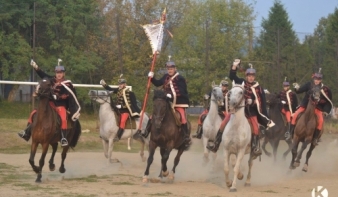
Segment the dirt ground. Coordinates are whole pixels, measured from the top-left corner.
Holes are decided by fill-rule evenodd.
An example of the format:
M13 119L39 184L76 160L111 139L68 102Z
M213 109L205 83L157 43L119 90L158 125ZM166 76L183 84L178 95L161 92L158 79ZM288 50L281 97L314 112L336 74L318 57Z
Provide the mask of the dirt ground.
M80 197L109 196L192 196L197 197L201 196L254 197L310 197L312 189L317 186L324 186L328 191L330 196L338 196L338 148L336 136L327 136L314 151L309 163L309 169L307 173L301 171L305 157L304 153L301 166L291 173L287 173L290 160L290 154L285 162L281 160L281 152L285 150L284 142L279 150L278 161L275 165L270 157L263 155L261 162L255 160L252 174L251 187L244 187L247 170L247 157L243 159L242 168L245 178L237 183L237 193L231 193L225 185L223 169L224 160L222 156L222 151L218 152L215 171L211 171L211 162L203 166L202 151L186 151L182 156L176 172L174 183L152 183L142 184L142 177L147 163L142 161L137 153L114 152L113 156L122 162L109 164L102 152L79 152L73 151L68 154L65 165L66 171L63 175L57 171L60 164L60 153L57 153L55 162L57 169L51 173L48 169L48 158L43 171L42 183L35 183L35 175L28 162L29 154L0 154L0 196L6 197L15 196L76 196ZM157 151L151 168L150 177L157 177L160 171L160 155ZM168 164L170 170L173 167L174 150L171 154ZM201 141L194 139L194 146L202 146ZM37 164L40 154L37 154L36 159Z

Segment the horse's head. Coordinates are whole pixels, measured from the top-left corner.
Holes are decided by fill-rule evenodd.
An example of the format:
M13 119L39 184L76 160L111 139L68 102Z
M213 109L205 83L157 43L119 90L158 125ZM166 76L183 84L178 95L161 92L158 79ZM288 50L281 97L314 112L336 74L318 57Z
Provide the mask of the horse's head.
M312 84L311 94L310 96L310 100L314 102L316 104L319 102L320 98L321 91L321 87L320 85L316 85Z
M245 92L244 85L244 81L241 85L237 84L233 81L232 88L229 92L228 94L229 96L229 109L231 110L235 110L240 107L244 107L244 103L245 101L244 96Z
M273 106L277 104L280 104L280 99L278 98L278 94L276 93L268 93L270 94L266 94L266 102L268 106Z
M153 107L152 122L156 129L159 129L166 114L169 104L169 103L167 99L166 94L163 90L154 90L153 105Z
M95 101L101 104L106 103L110 103L110 95L109 91L101 90L91 90L88 93L88 97L89 95L90 99Z
M215 102L218 106L223 106L224 104L224 98L221 86L215 85L213 81L212 87L211 98L211 102Z
M50 98L52 96L53 90L53 83L50 78L49 78L46 77L41 80L40 80L38 85L36 89L36 93L38 97L45 97Z

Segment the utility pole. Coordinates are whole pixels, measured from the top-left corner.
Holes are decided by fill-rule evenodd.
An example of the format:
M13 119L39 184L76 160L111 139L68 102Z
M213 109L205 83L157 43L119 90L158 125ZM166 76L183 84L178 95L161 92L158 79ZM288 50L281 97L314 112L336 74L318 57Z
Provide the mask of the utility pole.
M277 65L278 69L277 67L278 73L278 77L277 81L279 85L280 83L280 77L281 79L280 73L282 69L280 67L280 31L278 26L277 37Z
M33 9L33 13L34 11L33 18L33 34L32 47L33 53L32 58L35 62L35 33L36 35L35 28L35 12L36 4L34 0ZM35 80L35 73L34 68L32 68L31 73L31 81L34 82ZM35 108L35 98L32 96L32 110ZM31 86L31 96L32 94L33 95L34 88L35 87Z

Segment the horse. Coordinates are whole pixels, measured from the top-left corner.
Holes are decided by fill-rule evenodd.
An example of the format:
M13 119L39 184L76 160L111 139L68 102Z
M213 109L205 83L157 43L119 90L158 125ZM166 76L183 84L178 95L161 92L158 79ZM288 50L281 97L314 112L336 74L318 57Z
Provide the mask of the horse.
M60 125L61 120L56 111L50 104L51 100L53 97L53 82L48 78L43 78L39 83L39 85L36 94L39 100L36 114L33 116L32 129L32 141L29 162L33 169L36 174L37 172L37 178L35 182L40 183L42 176L42 169L44 165L45 161L44 161L50 144L52 147L52 153L51 157L49 161L49 167L50 171L55 171L54 157L58 146L58 142L61 138ZM68 122L68 134L66 137L68 142L70 142L68 146L64 146L61 155L62 160L59 170L60 173L64 173L66 170L64 164L69 147L74 148L77 144L79 138L81 134L81 126L78 120ZM42 147L42 152L41 157L39 161L39 166L34 165L34 159L39 143ZM77 106L75 103L70 103L71 107ZM70 99L69 98L70 102L74 101L74 99Z
M310 142L311 145L306 155L306 161L304 165L302 170L307 173L308 167L308 161L310 157L315 146L312 142L313 136L317 123L317 118L315 112L316 106L320 100L321 86L313 84L306 109L303 113L298 116L299 117L296 123L294 130L294 134L292 140L292 158L289 169L292 170L299 166L303 151L304 151ZM299 142L303 142L301 148L297 153Z
M100 135L103 146L104 152L105 157L108 159L108 163L112 163L116 161L111 158L113 149L114 141L115 136L117 136L117 132L119 128L117 124L113 106L114 106L112 99L111 100L109 91L103 90L90 90L88 94L90 98L100 104L99 114L100 124ZM141 142L141 146L140 155L143 162L147 159L144 155L144 147L149 144L149 135L148 138L142 138ZM129 145L129 140L136 131L136 129L125 129L121 139L125 139L128 138L128 143ZM147 123L149 119L147 115L148 114L144 114L144 118L142 124L142 131L146 128ZM139 123L139 118L135 118L136 125L140 124Z
M185 135L178 124L179 118L177 112L174 111L163 90L155 89L153 99L153 111L152 115L150 133L151 131L149 146L149 157L148 157L146 170L145 170L142 182L147 184L149 177L149 170L154 158L154 154L157 147L161 148L160 149L161 159L161 170L159 176L161 179L168 176L169 182L173 182L176 168L180 160L182 154L186 148L185 145ZM174 149L178 149L177 154L174 160L174 165L170 174L167 169L167 161L171 152ZM188 120L188 130L190 135L190 124Z
M212 87L210 103L209 111L203 122L203 139L204 155L203 157L205 165L209 160L209 153L210 151L206 148L208 143L210 139L215 141L215 138L221 124L222 120L218 112L218 108L224 104L224 98L222 90L220 86L216 86L214 82L213 81L212 86ZM215 162L217 155L215 152L213 155L213 165L215 165Z
M287 131L287 126L282 116L281 109L282 105L280 100L277 96L279 95L275 93L270 93L272 94L266 94L266 102L269 109L269 114L270 118L275 124L275 126L265 131L264 137L264 141L262 145L262 149L267 156L271 157L271 153L267 151L265 147L268 142L269 142L273 149L274 162L276 162L277 158L276 160L277 151L279 144L280 140L285 140L285 141L288 145L289 148L283 153L283 157L285 161L286 157L291 150L292 146L292 144L291 140L287 141L284 136L286 129Z
M244 93L245 95L244 82L240 85L233 82L232 89L228 92L229 98L229 113L231 113L230 119L225 128L223 132L222 138L225 162L224 163L224 169L226 184L230 188L230 192L236 192L236 178L243 180L243 175L240 170L240 165L243 158L245 154L250 154L248 163L249 167L247 178L245 186L250 186L251 174L251 169L253 164L253 160L258 157L251 151L251 140L252 134L250 125L245 115L244 109L245 105L245 100ZM236 155L236 161L235 165L233 169L234 173L234 177L232 183L229 179L229 167L230 157L232 154Z

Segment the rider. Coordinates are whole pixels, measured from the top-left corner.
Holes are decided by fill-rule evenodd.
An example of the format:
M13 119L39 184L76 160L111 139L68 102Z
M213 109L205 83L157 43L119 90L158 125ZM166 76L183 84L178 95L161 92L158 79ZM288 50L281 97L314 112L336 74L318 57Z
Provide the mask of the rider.
M203 131L202 128L202 126L204 119L208 113L209 111L210 105L209 107L210 101L210 92L209 94L205 94L204 96L204 100L205 106L208 106L206 107L205 107L204 111L199 115L198 122L198 127L196 132L197 133L191 136L194 138L196 138L201 139Z
M286 118L288 129L285 133L285 137L286 139L290 139L290 131L291 119L291 115L295 112L296 108L298 105L298 101L295 93L290 90L290 83L286 80L286 76L285 79L283 83L283 91L281 91L277 97L280 98L281 102L283 105L281 111L284 115Z
M55 67L55 75L51 76L47 74L39 68L37 64L32 60L31 65L34 69L40 78L49 77L54 83L53 91L54 89L53 96L50 101L50 105L55 108L61 119L61 135L62 137L60 141L62 146L68 146L67 135L67 121L66 116L67 110L69 106L69 99L72 98L76 99L76 92L70 80L65 80L65 73L66 71L64 66L60 65L61 59L58 59L58 66ZM27 141L30 139L31 133L31 128L33 117L37 110L33 110L30 115L28 122L27 128L18 134L21 137ZM80 114L78 112L73 115L72 119L75 120L79 118Z
M226 95L228 92L228 81L224 80L221 81L221 86L224 98L224 100L223 105L219 107L219 113L223 120L227 114L225 106L225 101ZM209 110L209 106L200 114L198 121L198 127L196 133L191 137L201 139L203 133L202 126L203 121L202 118L205 117ZM210 94L212 93L209 93L209 95L207 94L204 95L204 100L209 103L208 104L208 106L210 102L209 102Z
M120 78L123 76L121 75L119 80L118 81L118 88L112 88L106 84L106 82L102 79L100 83L106 90L113 91L113 93L117 94L117 98L116 109L117 107L119 114L120 112L120 119L119 128L117 133L117 137L113 140L116 141L120 140L123 134L127 120L129 116L136 118L140 116L140 110L138 106L137 105L136 97L134 93L128 88L127 89L126 79Z
M248 120L251 125L253 130L252 145L253 152L257 155L261 155L261 151L259 145L259 127L258 123L269 128L273 127L275 125L274 122L267 117L266 102L265 97L265 93L261 87L260 87L259 83L255 81L256 70L252 68L252 65L250 64L251 67L246 70L245 74L247 75L245 79L237 77L237 68L240 64L240 59L235 59L231 68L229 76L230 80L234 80L236 84L242 84L244 81L245 91L245 114ZM211 151L216 152L218 149L221 142L224 129L226 125L230 119L230 113L229 113L222 122L220 128L217 133L215 141L213 146L209 145L206 147Z
M170 99L175 110L179 112L181 116L181 124L182 122L181 128L185 135L185 145L188 149L191 144L187 122L186 112L185 109L189 107L189 100L186 81L184 77L177 72L175 63L169 60L166 64L167 73L163 75L161 79L154 79L154 72L149 72L148 77L150 77L152 82L156 87L161 86L167 94L167 97ZM149 132L148 130L145 132Z
M331 101L332 99L332 94L330 89L322 83L322 79L323 75L321 73L321 69L320 67L319 72L317 72L312 76L313 80L310 81L301 86L300 87L298 83L294 83L295 92L298 94L305 92L306 92L306 94L303 99L300 106L297 110L293 115L292 118L290 131L291 133L291 139L293 136L294 130L298 115L305 110L309 101L310 91L313 84L315 85L319 85L321 88L320 100L316 106L315 112L317 116L317 122L318 120L317 126L314 132L313 138L313 142L311 142L315 145L318 145L320 135L323 125L323 115L327 116L331 111L332 107L333 106Z

